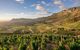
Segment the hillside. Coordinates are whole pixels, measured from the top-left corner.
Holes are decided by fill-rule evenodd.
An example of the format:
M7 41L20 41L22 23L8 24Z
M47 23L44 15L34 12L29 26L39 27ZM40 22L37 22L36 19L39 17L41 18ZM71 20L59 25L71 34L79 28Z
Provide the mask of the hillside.
M60 25L58 24L63 25L67 23L69 24L77 22L80 20L80 7L72 7L74 8L70 8L66 10L60 11L62 12L54 13L53 15L46 17L39 18L35 19L23 19L25 18L17 19L13 19L9 22L12 24L13 23L14 25L14 23L18 25L22 24L25 25L29 25L37 23L46 23L50 24L48 23L52 24L56 24Z
M52 31L49 29L54 29L52 30L59 28L73 29L80 29L80 7L72 7L74 8L70 8L66 10L64 10L60 12L52 14L51 16L39 18L33 19L24 19L26 18L13 19L10 21L1 23L0 26L0 32L5 32L3 33L8 32L6 33L10 32L10 33L15 31L18 30L22 30L22 29L26 31L34 31L32 30L36 31L43 32L47 30L48 31Z

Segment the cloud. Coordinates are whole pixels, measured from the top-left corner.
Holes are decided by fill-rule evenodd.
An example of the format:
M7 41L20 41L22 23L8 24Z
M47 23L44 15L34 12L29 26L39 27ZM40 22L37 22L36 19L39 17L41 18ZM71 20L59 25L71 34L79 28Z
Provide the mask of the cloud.
M61 10L65 10L66 9L64 5L60 5L59 7Z
M45 7L40 4L34 4L30 7L35 7L35 9L43 13L48 14L48 11L44 8Z
M25 3L24 2L24 0L17 0L15 1L21 4Z
M43 13L47 14L48 12L43 6L39 5L37 5L36 8L36 10L42 11Z
M55 0L54 3L54 4L58 5L62 4L61 0Z
M53 3L58 6L61 10L65 10L66 9L62 1L60 0L54 0L54 2Z
M19 16L23 16L27 15L23 12L19 12L21 13L7 13L4 15L8 15Z
M44 1L41 1L42 4L46 6L52 6L51 2L48 2L48 3Z
M41 3L45 5L46 4L47 4L45 1L41 1Z
M27 7L24 7L25 10Z
M39 12L34 13L33 11L33 14L23 13L25 12L21 12L19 13L10 13L0 14L0 16L4 16L4 17L1 17L0 21L1 19L4 20L5 19L10 20L14 18L28 18L32 19L36 18L50 16L47 14L43 14L42 12L42 14ZM6 18L4 18L5 16Z
M80 6L80 0L74 0L74 6Z
M37 5L36 8L37 10L44 11L45 9L43 6L39 5Z
M41 5L39 4L35 4L35 3L30 6L32 7L36 7L37 5Z
M39 12L36 12L34 16L35 18L44 17L52 15L52 13L48 12L48 14Z

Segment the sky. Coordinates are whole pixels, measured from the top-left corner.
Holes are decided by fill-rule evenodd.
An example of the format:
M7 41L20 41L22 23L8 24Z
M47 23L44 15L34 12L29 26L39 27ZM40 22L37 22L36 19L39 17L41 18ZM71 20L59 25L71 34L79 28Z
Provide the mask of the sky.
M80 0L0 0L0 21L9 20L13 19L14 18L36 18L48 16L52 14L63 10L68 8L73 7L80 6Z

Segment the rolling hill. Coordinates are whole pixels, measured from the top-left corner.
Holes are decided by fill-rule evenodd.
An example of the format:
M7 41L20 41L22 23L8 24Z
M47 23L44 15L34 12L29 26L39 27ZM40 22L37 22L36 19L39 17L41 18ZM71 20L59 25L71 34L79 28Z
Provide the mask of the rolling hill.
M60 25L71 24L72 22L72 24L76 22L80 21L80 7L72 7L74 8L70 8L66 10L64 10L60 12L52 14L51 16L39 18L33 19L26 19L22 18L18 19L13 19L8 23L19 25L23 25L21 24L25 25L29 25L38 23L42 23L55 24Z
M34 19L24 19L26 18L12 19L11 21L5 22L1 22L0 25L0 31L1 31L5 32L3 31L8 32L13 32L18 29L25 29L24 25L25 26L29 26L34 28L32 29L36 29L33 27L37 27L36 28L38 27L41 28L42 31L42 28L44 30L48 28L49 25L49 27L54 29L57 28L62 27L66 28L71 29L71 28L80 29L80 7L72 7L74 8L70 8L57 13L52 14L51 16L38 18ZM44 27L45 28L43 28L43 27ZM39 30L40 30L40 29L39 28Z

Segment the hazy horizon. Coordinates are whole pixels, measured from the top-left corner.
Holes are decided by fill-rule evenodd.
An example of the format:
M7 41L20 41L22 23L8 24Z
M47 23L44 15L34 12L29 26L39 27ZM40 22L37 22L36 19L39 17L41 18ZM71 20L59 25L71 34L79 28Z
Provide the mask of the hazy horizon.
M40 17L44 17L52 14L53 13L55 13L68 8L73 7L80 6L80 0L0 0L0 21L8 21L14 18L31 18L31 19Z

